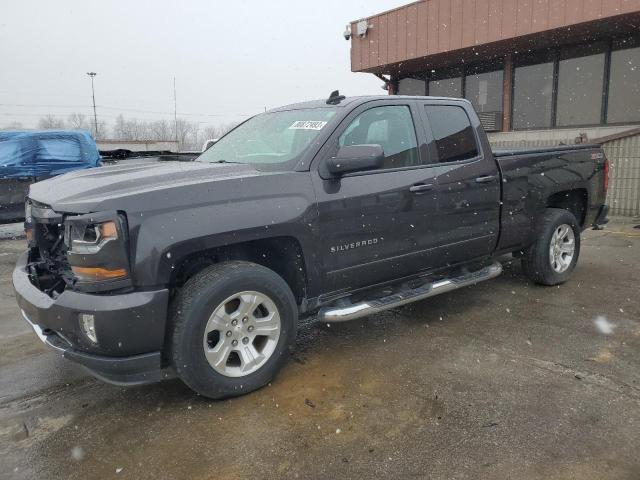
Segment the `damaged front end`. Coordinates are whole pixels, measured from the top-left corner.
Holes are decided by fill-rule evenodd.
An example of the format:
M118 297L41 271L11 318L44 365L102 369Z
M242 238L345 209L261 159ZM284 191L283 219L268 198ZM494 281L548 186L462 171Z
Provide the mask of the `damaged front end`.
M169 294L167 288L151 289L134 289L131 277L126 216L121 212L105 212L86 214L60 213L46 205L30 200L27 205L25 226L29 249L18 258L12 277L17 302L23 316L44 343L61 353L66 358L86 367L92 374L108 382L119 384L136 384L157 381L162 378L162 353Z
M54 299L67 289L94 293L125 289L131 286L128 247L128 233L125 215L117 212L104 212L80 215L59 213L44 205L29 201L26 210L25 228L29 244L29 261L27 268L31 282L39 289Z

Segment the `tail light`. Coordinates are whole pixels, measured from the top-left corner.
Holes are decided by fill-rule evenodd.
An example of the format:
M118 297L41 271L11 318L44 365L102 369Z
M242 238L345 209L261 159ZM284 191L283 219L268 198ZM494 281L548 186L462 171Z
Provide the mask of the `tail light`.
M608 190L609 180L609 161L605 159L604 168L604 188L605 194Z

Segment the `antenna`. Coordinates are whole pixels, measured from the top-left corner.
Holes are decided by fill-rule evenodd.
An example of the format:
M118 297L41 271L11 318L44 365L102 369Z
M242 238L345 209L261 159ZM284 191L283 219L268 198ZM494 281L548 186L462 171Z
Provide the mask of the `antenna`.
M176 84L176 79L174 75L173 79L173 83L174 103L174 126L175 134L176 148L180 151L179 144L177 114L177 105Z
M330 95L326 102L326 104L332 105L336 105L346 98L344 95L340 95L339 90L334 90Z

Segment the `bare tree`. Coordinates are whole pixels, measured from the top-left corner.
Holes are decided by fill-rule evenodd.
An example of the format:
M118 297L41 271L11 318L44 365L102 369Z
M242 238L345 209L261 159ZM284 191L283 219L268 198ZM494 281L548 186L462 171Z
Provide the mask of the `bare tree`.
M15 121L1 128L3 130L23 130L24 128L23 124L21 122Z
M89 125L87 121L87 118L85 114L77 113L71 113L67 119L70 128L77 129L89 129Z
M65 128L65 123L63 119L55 116L51 114L49 114L40 119L38 123L38 129L61 129Z

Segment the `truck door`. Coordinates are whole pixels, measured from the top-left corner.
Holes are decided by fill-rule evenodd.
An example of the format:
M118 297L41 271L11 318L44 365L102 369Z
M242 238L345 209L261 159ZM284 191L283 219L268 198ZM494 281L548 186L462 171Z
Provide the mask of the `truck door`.
M421 122L416 130L415 120L420 121L419 106L411 101L388 101L384 100L362 104L346 117L316 157L312 177L318 201L320 242L324 292L337 292L395 279L417 272L429 263L426 259L434 241L429 218L436 212L436 201L431 191L434 185L433 171L428 166L428 149L423 137ZM335 155L341 146L379 144L384 148L385 158L383 167L377 170L356 172L333 178L323 167L323 162Z
M25 199L28 193L29 186L34 180L33 164L31 161L31 155L25 152L24 141L19 138L8 138L6 139L0 139L0 222L4 222L22 219L24 216L24 205Z
M487 142L483 146L479 132L480 126L476 116L467 112L465 103L453 104L449 101L435 101L423 103L425 122L433 135L438 165L438 172L435 192L438 200L438 213L436 217L434 227L436 231L439 255L435 267L449 265L489 255L494 251L499 233L500 193L499 173L496 164Z

